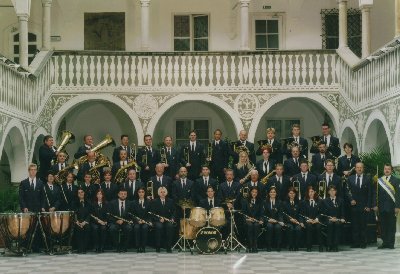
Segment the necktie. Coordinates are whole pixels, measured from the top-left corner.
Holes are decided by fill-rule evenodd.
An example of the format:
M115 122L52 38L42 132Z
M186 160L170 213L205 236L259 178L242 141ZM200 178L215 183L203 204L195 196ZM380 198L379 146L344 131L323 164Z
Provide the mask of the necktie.
M102 203L99 203L99 207L102 208Z
M252 200L252 204L254 205L255 204L255 200L253 198Z
M53 186L51 185L49 186L51 191L53 190Z
M142 208L144 208L143 200L141 200L140 203Z
M278 177L278 183L281 184L281 177Z
M347 160L349 164L350 167L351 165L351 158L347 158Z
M84 207L84 201L81 201L81 207Z
M292 202L291 200L291 206L295 205L294 204L293 200Z
M157 176L157 179L160 184L161 184L161 180L160 177Z
M165 200L162 200L162 206L166 205L165 204Z
M335 199L332 199L332 202L335 207L336 207Z
M314 207L314 201L313 200L309 200L311 201L311 207Z
M327 138L328 137L324 136L324 141L326 145L327 143Z
M264 161L264 172L268 173L268 161Z
M194 152L195 148L194 150L194 142L193 144L192 142L191 147L192 152Z
M182 188L185 188L185 180L182 180Z
M124 214L124 203L125 202L121 201L120 216L123 216Z
M386 180L388 180L388 176L386 176Z
M72 185L68 185L68 190L71 191L72 191Z
M30 179L30 185L32 189L34 189L34 185L33 180Z
M245 146L245 141L241 141L242 145Z
M296 143L298 143L298 137L296 137L295 140Z
M323 161L324 167L325 165L325 155L322 155L321 158L322 163Z
M332 176L329 176L329 186L332 182Z
M299 159L295 158L295 163L298 167L299 165L298 160Z
M271 145L271 140L268 140L268 144Z
M360 176L357 176L357 187L360 188L361 188L361 180Z
M306 180L306 176L303 172L303 177L302 177L305 182Z
M214 207L213 206L212 200L209 201L210 208Z
M231 184L232 183L228 182L228 187L231 188Z
M169 155L171 155L171 151L169 147L167 150L167 151Z
M206 187L208 185L208 181L207 178L204 178L204 183Z

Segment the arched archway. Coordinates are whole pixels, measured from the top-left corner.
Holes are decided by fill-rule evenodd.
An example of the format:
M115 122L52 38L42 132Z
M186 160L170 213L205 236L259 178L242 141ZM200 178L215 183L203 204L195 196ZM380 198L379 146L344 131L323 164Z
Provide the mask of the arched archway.
M341 126L341 130L339 134L337 135L339 136L342 147L344 143L349 143L353 145L353 152L354 154L358 154L360 150L360 141L355 124L351 121L352 120L346 119Z
M37 129L33 136L32 141L31 148L31 152L30 156L29 163L34 163L39 164L39 156L38 154L40 146L43 144L43 140L45 136L49 134L43 127L41 127Z
M400 146L400 119L398 116L395 129L395 134L393 140L393 147L397 147L396 148ZM399 149L395 149L397 150L394 150L394 154L392 160L392 164L395 166L400 166L400 151Z
M377 147L382 147L384 151L390 152L391 157L393 160L393 150L389 126L382 112L378 110L371 113L367 120L364 128L363 137L362 152L368 152Z
M307 94L290 93L286 94L280 94L273 97L271 99L261 106L259 110L254 117L249 130L249 140L258 140L258 138L265 138L265 130L261 135L260 130L263 131L261 122L268 112L271 114L274 110L278 110L277 105L284 102L293 102L291 106L281 104L282 108L290 112L297 111L299 114L299 105L294 102L299 101L304 106L311 105L309 106L314 106L314 110L310 110L317 114L322 115L321 119L317 119L318 123L318 130L314 129L314 127L310 128L304 128L303 135L307 137L314 135L320 134L320 126L324 119L325 113L327 114L332 123L333 129L332 127L333 132L338 132L339 124L339 114L337 109L324 97L318 94ZM307 107L303 109L307 112ZM301 114L304 115L304 112Z
M130 143L137 143L138 138L142 131L135 126L140 123L138 119L124 102L120 103L120 99L111 96L111 98L106 96L109 99L94 99L90 97L83 97L86 99L81 102L74 104L78 98L63 106L56 114L53 121L52 135L57 138L57 143L59 143L59 138L62 131L67 130L71 131L75 136L76 141L72 144L66 145L66 150L72 160L74 154L83 143L83 139L84 135L89 134L93 136L95 145L103 140L106 134L111 134L118 146L121 134L128 134L130 138ZM111 159L113 148L109 147L101 151ZM137 119L137 123L132 122Z

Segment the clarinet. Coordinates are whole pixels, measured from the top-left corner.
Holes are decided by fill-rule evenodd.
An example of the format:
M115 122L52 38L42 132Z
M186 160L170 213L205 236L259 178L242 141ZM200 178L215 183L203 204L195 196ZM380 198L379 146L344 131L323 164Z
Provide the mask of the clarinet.
M335 217L323 214L319 214L322 216L333 219L336 218L338 221L341 220L337 217ZM349 224L351 223L349 221L348 223L345 219L344 223Z
M165 217L161 216L149 211L148 213L152 215L161 219L161 218L168 222L172 223L170 224L174 224L176 223L172 220Z
M312 219L306 216L299 214L299 215L307 220L312 220ZM321 225L326 227L327 225L324 224L319 221L317 223Z
M104 221L92 214L90 214L91 217L99 223L101 222L108 223Z
M107 213L108 215L118 220L120 220L124 222L129 224L133 224L133 221L128 220L114 215L110 213Z
M131 213L127 213L130 215L135 218L140 222L141 221L150 226L152 226L154 225L150 222L148 222L143 219L142 219L135 215Z
M300 222L298 220L292 217L285 212L282 212L282 214L283 214L289 218L290 219L294 219L297 223L299 226Z

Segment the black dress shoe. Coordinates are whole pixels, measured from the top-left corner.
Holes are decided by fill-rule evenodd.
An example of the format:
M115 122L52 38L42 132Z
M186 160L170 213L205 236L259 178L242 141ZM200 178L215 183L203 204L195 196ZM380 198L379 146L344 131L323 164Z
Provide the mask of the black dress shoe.
M281 248L279 247L275 250L278 252L282 251L281 250Z
M384 245L382 245L377 248L379 249L383 249L388 248Z
M145 248L144 246L142 249L142 253L146 253Z
M395 247L393 246L390 246L386 248L390 249L395 249Z
M137 253L141 253L141 249L139 248L137 248Z
M362 249L365 249L367 247L364 243L363 245L360 245L361 250Z
M319 252L323 252L324 250L322 246L319 247Z
M258 249L256 248L254 248L253 251L253 253L258 253Z
M353 244L352 246L351 244L351 248L358 248L361 246L357 244Z
M311 252L311 248L309 246L306 251L309 252Z
M336 252L340 251L339 250L338 247L334 247L333 251Z
M271 247L267 247L267 252L271 252L272 251Z
M156 248L156 252L159 253L160 253L160 248Z

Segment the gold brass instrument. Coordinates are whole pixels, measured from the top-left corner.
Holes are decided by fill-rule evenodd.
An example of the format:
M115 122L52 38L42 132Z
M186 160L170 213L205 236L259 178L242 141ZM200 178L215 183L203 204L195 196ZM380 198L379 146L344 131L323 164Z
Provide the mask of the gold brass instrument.
M142 222L150 226L152 226L154 225L150 222L148 222L143 219L142 219L135 215L129 212L128 213L129 215L135 218L140 222Z
M104 148L110 145L113 146L115 146L115 142L112 137L108 134L107 134L103 140L101 142L91 149L90 148L90 152L95 152L99 151ZM86 162L88 161L88 159L87 155L85 155L76 160L78 161L78 165L80 166ZM98 158L102 156L102 155L100 152L97 156L96 162L100 160Z
M75 136L69 131L63 131L62 134L61 138L61 142L59 146L56 150L55 152L58 153L64 150L67 144L72 144L75 140ZM57 163L57 160L53 159L51 162L52 166L53 165ZM66 161L68 160L69 156L67 152L65 150L64 152L66 155Z
M129 160L132 161L136 161L137 149L137 147L135 143L132 143L130 147L130 151Z
M312 142L312 147L315 147L313 148L318 149L318 147L322 140L321 136L314 136L310 137L310 138Z
M250 151L247 147L247 146L244 145L236 146L236 143L234 146L234 151L238 154L242 152L248 153L246 154L249 155L250 155Z
M242 178L243 182L243 183L250 178L251 174L252 171L256 169L255 166L256 165L252 165L247 174Z
M302 150L302 146L298 143L295 141L293 137L289 137L291 138L286 138L282 139L285 140L287 149L289 152L294 147L299 147L300 153ZM291 142L288 141L291 139L293 139L293 141ZM300 135L298 138L300 139Z
M160 153L161 163L166 164L168 164L167 156L166 152L166 148L163 146L162 148L161 146Z
M92 214L89 215L93 218L93 219L99 223L104 222L102 223L106 223L108 222L104 221Z
M260 140L257 142L262 152L265 149L269 148L271 149L271 153L273 152L273 148L272 145L268 144L268 140Z
M138 168L138 166L135 160L133 160L126 165L120 168L117 172L114 179L116 183L122 183L126 180L128 172L129 169L133 167L136 169Z
M151 180L147 182L146 185L146 195L147 197L151 197L151 199L154 199L154 195L153 180L152 182Z
M172 220L167 218L154 213L149 211L148 213L152 215L161 219L163 219L168 222L172 224L177 224Z
M246 185L245 187L241 188L241 192L244 199L245 197L245 199L248 198L249 194L250 190L249 192L249 187Z
M248 215L243 213L244 212L237 211L237 213L241 214L243 216L247 219L248 219L252 222L256 222L260 224L262 224L262 221L261 221L249 216Z
M148 161L147 150L147 148L145 147L143 148L144 152L142 155L142 159L141 159L143 164L146 166L148 165Z
M187 163L190 163L189 149L188 147L184 147L184 158Z
M324 175L326 172L325 170L321 175L323 179L322 180L318 182L318 193L319 197L323 198L324 200L326 197L327 183L325 179Z
M270 177L274 175L276 171L274 170L272 171L266 175L266 176L261 179L262 184L265 184L263 185L267 184L268 181Z
M212 144L211 142L208 143L207 154L207 161L209 164L212 160L212 155L213 151Z
M301 200L301 184L298 178L299 177L295 177L293 181L292 182L292 186L296 191L299 194L297 195L299 200Z
M129 220L126 219L112 214L111 213L107 213L108 215L118 220L120 220L124 222L129 224L133 224L133 221Z
M111 163L109 159L106 156L102 155L101 156L99 159L99 162L94 167L90 168L88 172L91 176L92 180L92 182L95 182L100 179L100 173L98 169L104 167L111 167Z
M79 168L76 160L72 160L74 161L69 165L65 167L57 173L55 178L55 182L61 185L63 183L66 181L66 178L70 170L74 169L78 170Z

